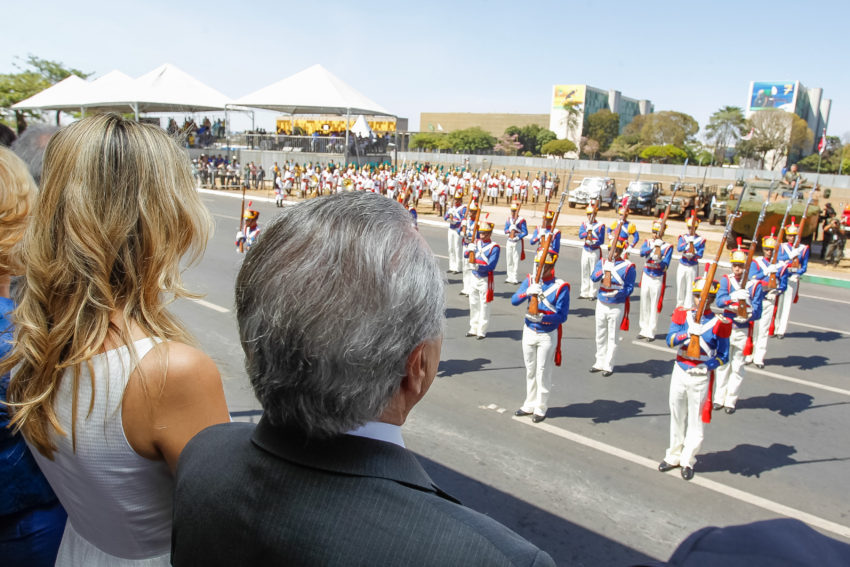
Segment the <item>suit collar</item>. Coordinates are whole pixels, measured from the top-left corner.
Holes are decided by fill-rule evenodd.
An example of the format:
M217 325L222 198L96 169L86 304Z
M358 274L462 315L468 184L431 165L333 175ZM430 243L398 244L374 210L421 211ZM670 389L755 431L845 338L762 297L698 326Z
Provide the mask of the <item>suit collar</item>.
M298 465L339 474L387 479L421 490L431 492L454 502L459 502L436 486L412 452L391 443L350 435L340 435L326 439L309 439L300 431L273 425L263 416L253 432L252 441L258 447L282 459Z

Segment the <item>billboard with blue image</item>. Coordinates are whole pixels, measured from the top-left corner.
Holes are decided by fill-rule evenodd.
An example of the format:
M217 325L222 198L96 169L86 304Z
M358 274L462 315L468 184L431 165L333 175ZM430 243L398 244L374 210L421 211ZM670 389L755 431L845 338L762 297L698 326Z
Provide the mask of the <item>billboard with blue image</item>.
M754 82L753 85L749 107L749 111L754 111L777 108L794 113L794 100L796 92L796 82Z

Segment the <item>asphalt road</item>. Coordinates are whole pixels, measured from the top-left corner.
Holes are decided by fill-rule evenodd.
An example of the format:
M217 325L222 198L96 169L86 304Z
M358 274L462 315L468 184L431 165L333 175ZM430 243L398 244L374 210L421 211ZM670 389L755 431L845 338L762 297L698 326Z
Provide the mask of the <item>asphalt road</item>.
M666 560L681 539L706 525L729 525L785 516L800 518L825 534L850 542L850 442L848 438L850 387L846 375L850 359L850 294L839 288L804 283L784 341L770 340L764 370L749 367L735 415L715 412L690 482L683 481L676 470L663 475L655 469L667 446L669 422L667 399L673 352L660 339L652 343L636 342L639 303L636 292L632 304L632 331L623 334L615 362L615 373L607 378L587 372L594 358L594 303L578 299L578 248L563 246L557 274L573 284L570 314L564 329L562 366L555 369L548 418L539 424L512 415L524 399L525 388L521 346L523 309L509 304L515 287L504 283L504 258L496 273L496 296L486 341L464 338L468 325L468 300L459 294L460 276L447 276L447 329L437 381L404 426L404 438L438 483L469 506L494 517L549 552L560 565L630 565L649 558ZM207 294L202 302L180 301L173 306L220 368L233 419L255 421L260 412L244 372L233 310L233 286L241 261L233 246L240 207L240 200L221 194L201 195L216 220L216 233L203 260L185 273L190 288ZM446 269L446 229L424 221L419 228ZM276 214L274 204L256 200L261 226ZM662 317L672 313L674 289L668 286ZM520 269L530 270L530 253ZM291 289L280 293L306 293L307 289Z

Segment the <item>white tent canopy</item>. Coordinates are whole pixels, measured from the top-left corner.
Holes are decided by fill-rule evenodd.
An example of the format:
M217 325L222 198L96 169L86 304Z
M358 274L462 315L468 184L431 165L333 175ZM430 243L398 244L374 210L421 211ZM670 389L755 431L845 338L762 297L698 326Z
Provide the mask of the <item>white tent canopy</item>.
M233 105L271 110L289 114L337 114L341 115L360 114L390 116L394 115L332 74L318 63L300 72L271 85L233 101Z
M357 117L354 124L351 128L351 132L356 135L361 137L368 138L373 136L373 132L365 118L362 114Z
M12 108L20 110L44 109L55 110L80 110L83 92L90 85L85 80L75 75L70 75L61 81L20 102L14 104Z

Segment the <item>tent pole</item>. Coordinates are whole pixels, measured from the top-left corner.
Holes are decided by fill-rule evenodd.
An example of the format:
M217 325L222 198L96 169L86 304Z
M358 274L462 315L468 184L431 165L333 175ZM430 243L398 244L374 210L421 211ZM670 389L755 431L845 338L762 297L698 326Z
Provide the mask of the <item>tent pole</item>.
M345 137L344 160L344 167L347 168L348 166L348 159L349 137L350 108L346 110L345 133Z

